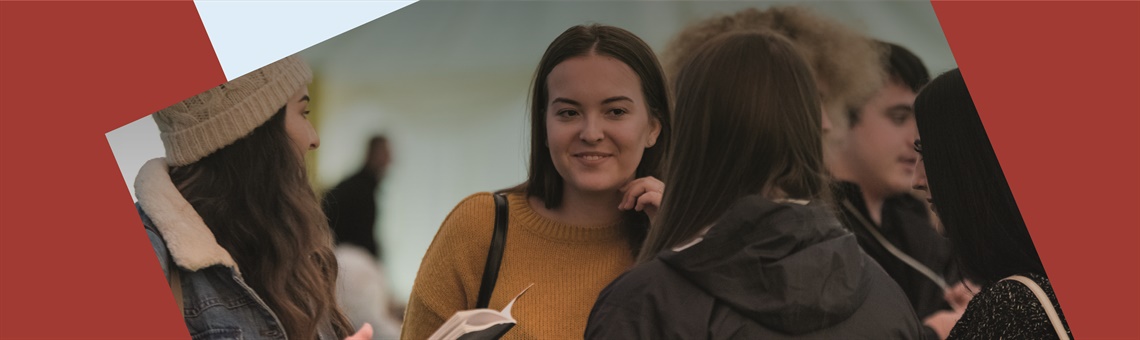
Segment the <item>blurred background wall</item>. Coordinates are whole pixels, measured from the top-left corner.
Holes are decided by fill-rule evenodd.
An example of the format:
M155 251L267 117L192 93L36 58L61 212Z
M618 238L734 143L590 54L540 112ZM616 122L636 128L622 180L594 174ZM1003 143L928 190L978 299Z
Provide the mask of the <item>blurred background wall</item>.
M495 190L521 183L526 175L527 140L527 101L532 74L546 46L565 29L575 24L600 23L623 27L640 37L660 52L675 33L692 21L745 8L790 4L785 2L701 2L421 1L300 52L309 61L316 75L312 90L314 119L321 137L321 148L309 155L314 183L319 190L329 188L361 167L366 143L371 135L381 132L389 137L393 160L378 196L381 207L377 228L384 249L387 268L396 299L407 299L420 261L441 222L456 203L474 192ZM929 2L816 1L795 3L834 18L873 37L902 45L921 56L933 75L957 67ZM154 122L148 117L106 134L128 185L132 184L137 171L145 160L164 155Z

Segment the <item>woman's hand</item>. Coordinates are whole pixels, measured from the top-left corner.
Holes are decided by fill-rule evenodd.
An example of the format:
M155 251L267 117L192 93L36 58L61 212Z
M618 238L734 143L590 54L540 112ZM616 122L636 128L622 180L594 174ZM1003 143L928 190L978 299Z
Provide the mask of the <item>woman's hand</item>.
M961 317L973 296L981 289L968 280L963 280L944 292L944 297L951 306L952 310L936 312L924 320L924 324L933 329L940 339L944 339L948 337L950 331Z
M371 340L373 335L373 330L371 324L365 323L358 332L346 338L345 340Z
M980 289L980 288L968 280L965 279L947 290L944 294L945 299L955 311L963 312L972 298Z
M646 213L652 223L659 208L665 187L663 182L651 176L647 176L633 180L628 183L619 190L623 193L623 198L618 208L620 210L630 210L641 211Z

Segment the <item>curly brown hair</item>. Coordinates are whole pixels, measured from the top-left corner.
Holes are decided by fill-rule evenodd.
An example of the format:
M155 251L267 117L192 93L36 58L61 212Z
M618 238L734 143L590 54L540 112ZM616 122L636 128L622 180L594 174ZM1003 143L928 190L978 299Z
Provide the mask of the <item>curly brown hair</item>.
M765 9L747 8L731 14L712 17L692 23L682 30L667 46L663 54L665 72L670 80L675 80L682 64L696 52L701 45L724 33L740 31L771 31L787 37L806 59L815 79L824 106L834 129L846 130L848 125L846 111L860 107L881 86L884 79L882 63L885 51L866 36L831 19L815 13L807 8L796 6L778 6Z

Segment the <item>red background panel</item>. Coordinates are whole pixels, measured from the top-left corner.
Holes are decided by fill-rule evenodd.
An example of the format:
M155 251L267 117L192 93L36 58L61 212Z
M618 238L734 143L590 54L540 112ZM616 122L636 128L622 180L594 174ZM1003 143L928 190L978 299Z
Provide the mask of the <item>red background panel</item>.
M226 80L192 1L176 2L0 2L0 72L3 76L0 82L0 151L0 188L0 338L188 338L182 322L106 140L105 133Z
M4 2L0 3L0 250L0 338L187 338L106 140L105 133L225 80L192 2ZM1140 270L1140 217L1135 214L1140 202L1140 72L1140 2L941 2L933 4L957 60L965 75L1001 161L1075 334L1080 338L1135 337L1134 325L1140 318Z
M961 68L1007 178L1076 338L1138 337L1135 327L1140 318L1140 219L1140 113L1140 2L933 2L934 7L957 62Z

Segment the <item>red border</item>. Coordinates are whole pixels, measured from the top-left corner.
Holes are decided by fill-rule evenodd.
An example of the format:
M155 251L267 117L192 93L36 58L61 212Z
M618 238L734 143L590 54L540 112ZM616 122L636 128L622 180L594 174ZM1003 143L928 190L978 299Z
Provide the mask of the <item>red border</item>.
M951 2L935 1L933 5L956 60L963 73L995 149L1075 337L1090 338L1137 336L1133 327L1140 318L1140 298L1137 243L1140 239L1140 223L1135 210L1140 207L1140 107L1136 101L1140 88L1140 2Z
M0 206L0 338L189 338L147 240L104 134L166 106L226 81L192 1L172 2L0 2L0 39L3 43L0 61L0 108L2 164Z
M189 2L4 2L0 2L0 245L0 338L187 338L137 219L103 134L225 80L193 4ZM1140 236L1135 208L1140 207L1140 136L1140 113L1135 98L1140 92L1140 19L1140 2L946 2L933 3L958 63L962 68L1075 334L1083 339L1136 336L1131 326L1140 318L1136 243Z

